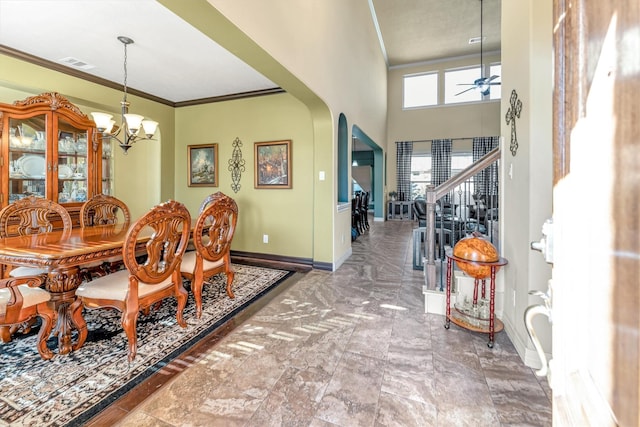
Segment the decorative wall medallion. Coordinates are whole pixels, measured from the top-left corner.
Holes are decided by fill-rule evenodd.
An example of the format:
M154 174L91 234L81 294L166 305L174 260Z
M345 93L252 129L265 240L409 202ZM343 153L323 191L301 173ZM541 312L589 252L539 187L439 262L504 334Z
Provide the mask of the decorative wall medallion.
M516 156L518 145L516 129L516 123L515 119L520 118L521 112L523 106L521 100L517 99L518 96L514 88L511 93L510 100L510 107L507 112L505 116L506 124L511 126L511 133L510 150L513 156Z
M245 171L245 161L242 157L241 147L243 145L240 139L237 136L231 145L235 148L233 150L232 157L229 161L228 169L231 173L232 182L231 187L236 194L241 188L240 182L241 178L241 174Z

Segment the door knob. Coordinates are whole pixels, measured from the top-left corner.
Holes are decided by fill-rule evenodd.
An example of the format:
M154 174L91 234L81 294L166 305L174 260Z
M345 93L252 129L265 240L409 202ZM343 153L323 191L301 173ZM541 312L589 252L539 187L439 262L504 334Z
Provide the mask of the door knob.
M537 242L531 242L530 246L532 250L540 251L543 255L547 263L552 264L553 262L553 219L547 219L542 227L542 238Z

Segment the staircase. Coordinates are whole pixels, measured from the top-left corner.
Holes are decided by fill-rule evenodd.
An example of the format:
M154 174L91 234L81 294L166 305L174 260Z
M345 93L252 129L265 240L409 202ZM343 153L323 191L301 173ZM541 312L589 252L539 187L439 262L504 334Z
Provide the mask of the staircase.
M426 226L424 230L424 239L423 255L425 282L423 293L425 297L425 313L445 314L445 286L446 260L444 255L446 248L453 247L458 240L475 231L479 231L497 247L499 252L499 192L498 166L501 153L500 148L497 147L452 178L437 187L429 187L426 192ZM452 277L452 286L456 286L457 277Z

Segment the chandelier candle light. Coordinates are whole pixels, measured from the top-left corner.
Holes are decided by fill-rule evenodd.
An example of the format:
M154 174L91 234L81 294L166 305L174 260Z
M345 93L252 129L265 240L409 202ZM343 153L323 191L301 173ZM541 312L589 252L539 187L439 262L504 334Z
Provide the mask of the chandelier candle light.
M98 131L102 134L102 138L117 140L126 155L128 150L134 142L144 140L152 140L158 126L157 122L150 120L145 120L143 116L136 114L131 114L128 112L130 103L127 100L127 46L134 43L133 39L123 36L118 36L118 40L124 45L124 91L123 100L121 101L122 123L117 129L115 133L111 133L114 127L115 122L112 115L106 113L96 112L91 112Z

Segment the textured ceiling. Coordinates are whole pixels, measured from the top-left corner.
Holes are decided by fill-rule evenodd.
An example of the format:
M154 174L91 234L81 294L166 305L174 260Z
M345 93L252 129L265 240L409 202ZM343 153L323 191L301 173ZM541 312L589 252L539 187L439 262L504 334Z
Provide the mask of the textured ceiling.
M483 35L485 39L483 46L485 52L500 50L500 36L501 0L424 0L372 0L390 65L393 66L480 53L480 44L469 45L469 39L480 36L480 20L481 2L483 10Z
M128 83L129 87L174 103L272 89L277 86L195 29L154 0L0 0L0 45L59 64L61 59L71 57L94 66L83 72L120 84L123 80L123 46L116 37L123 34L136 42L128 47ZM372 0L388 60L390 66L479 53L479 44L468 45L469 38L480 36L480 0ZM495 51L500 49L500 0L484 0L484 52Z

